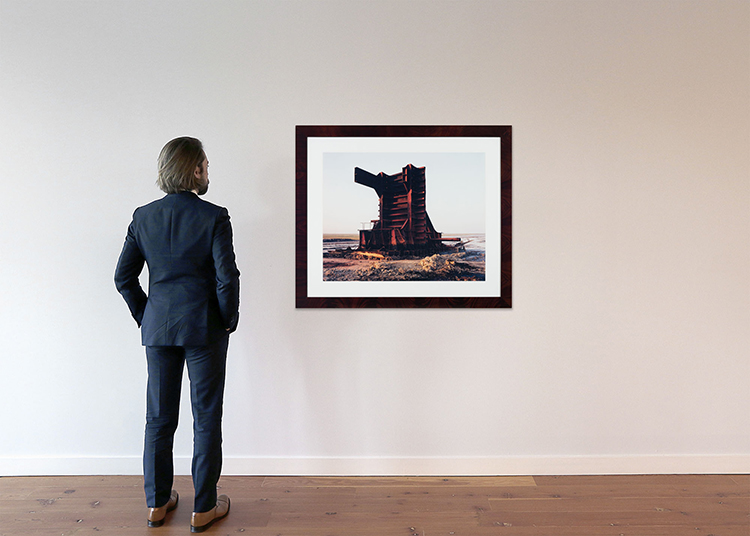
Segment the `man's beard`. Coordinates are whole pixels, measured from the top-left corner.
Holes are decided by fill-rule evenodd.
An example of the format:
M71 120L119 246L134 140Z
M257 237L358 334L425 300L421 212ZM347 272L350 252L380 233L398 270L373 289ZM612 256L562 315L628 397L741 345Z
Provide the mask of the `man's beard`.
M198 189L197 193L199 194L197 195L203 195L207 193L209 185L209 181L207 179L205 183L206 184L201 184Z

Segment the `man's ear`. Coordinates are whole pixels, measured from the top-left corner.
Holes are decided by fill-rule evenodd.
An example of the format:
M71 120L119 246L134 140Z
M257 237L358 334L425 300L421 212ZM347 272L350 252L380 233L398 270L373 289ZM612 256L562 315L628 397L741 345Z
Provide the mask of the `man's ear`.
M201 178L202 174L202 169L200 165L199 165L195 167L194 174L195 178Z

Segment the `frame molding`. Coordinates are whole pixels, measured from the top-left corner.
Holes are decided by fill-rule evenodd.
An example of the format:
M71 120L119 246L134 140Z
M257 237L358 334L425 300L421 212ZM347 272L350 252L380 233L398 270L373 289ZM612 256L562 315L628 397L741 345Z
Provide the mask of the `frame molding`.
M512 308L512 126L296 126L296 286L295 298L297 308L502 308ZM453 297L438 296L430 297L405 296L391 297L314 297L308 294L308 138L322 138L326 137L367 138L422 138L426 137L449 138L500 138L500 198L498 202L500 213L500 292L498 296Z

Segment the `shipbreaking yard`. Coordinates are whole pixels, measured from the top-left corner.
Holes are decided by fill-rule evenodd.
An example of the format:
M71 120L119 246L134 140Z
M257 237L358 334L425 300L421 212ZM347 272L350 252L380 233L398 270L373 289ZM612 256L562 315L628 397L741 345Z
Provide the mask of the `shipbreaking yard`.
M323 257L323 281L485 281L485 251L466 250L465 246L470 240L464 241L459 237L448 237L435 230L426 209L426 171L424 167L418 167L408 164L397 174L389 175L382 172L376 175L357 167L353 170L355 183L374 189L377 195L379 218L371 221L372 228L359 230L358 248L334 249L325 251ZM327 240L335 241L335 237Z

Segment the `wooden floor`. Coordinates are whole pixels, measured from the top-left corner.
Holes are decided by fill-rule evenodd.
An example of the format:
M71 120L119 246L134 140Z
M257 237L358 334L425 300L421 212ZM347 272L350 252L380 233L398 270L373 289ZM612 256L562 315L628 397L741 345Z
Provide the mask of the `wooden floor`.
M233 503L229 516L213 526L206 535L313 536L524 536L529 535L574 536L750 536L750 475L659 475L653 476L433 477L221 477L221 493L229 494ZM0 477L0 535L48 536L89 535L137 535L160 536L189 534L189 521L192 508L192 487L189 477L177 477L175 487L181 494L180 506L170 515L162 528L147 529L141 477L124 476L91 476L87 477Z

